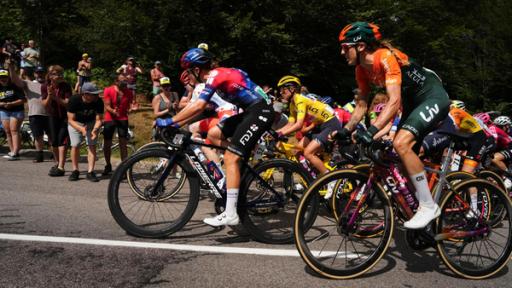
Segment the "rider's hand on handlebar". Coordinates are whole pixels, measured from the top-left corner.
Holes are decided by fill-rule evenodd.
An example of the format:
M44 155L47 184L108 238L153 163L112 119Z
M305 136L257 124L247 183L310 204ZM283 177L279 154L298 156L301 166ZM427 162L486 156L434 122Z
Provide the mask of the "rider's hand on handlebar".
M373 142L373 138L374 136L379 130L378 128L372 125L371 127L370 127L366 130L357 130L355 134L355 138L357 142L367 145L369 145Z

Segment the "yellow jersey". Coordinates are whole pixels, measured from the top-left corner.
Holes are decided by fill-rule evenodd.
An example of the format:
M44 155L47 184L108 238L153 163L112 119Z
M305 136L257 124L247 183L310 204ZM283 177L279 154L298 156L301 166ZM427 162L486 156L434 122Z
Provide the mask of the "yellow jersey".
M296 122L297 120L306 118L307 115L310 120L311 118L314 124L320 124L325 122L335 117L334 110L332 107L312 97L310 97L297 93L293 97L290 105L290 109L289 122L292 123Z

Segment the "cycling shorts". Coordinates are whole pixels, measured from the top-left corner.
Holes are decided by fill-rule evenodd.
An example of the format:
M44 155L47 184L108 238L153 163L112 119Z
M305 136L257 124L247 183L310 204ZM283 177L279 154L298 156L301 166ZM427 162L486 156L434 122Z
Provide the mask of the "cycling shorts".
M246 107L243 112L228 118L224 121L219 123L218 126L221 130L224 137L231 138L230 144L228 146L227 150L244 158L248 158L261 136L270 129L274 119L274 111L272 105L267 104L266 101L261 101Z
M342 125L338 119L338 118L335 117L323 123L319 126L318 130L316 130L316 126L313 133L311 134L307 133L305 137L309 138L310 140L314 140L318 142L322 145L324 149L328 143L328 137L331 132L335 131L339 131L343 128Z
M436 128L439 123L448 116L450 103L448 95L443 87L441 82L435 73L428 70L421 70L421 76L424 80L422 86L418 89L402 89L402 95L403 111L401 120L397 129L404 129L409 131L415 136L417 143L421 143L423 138L430 132ZM402 74L407 75L408 71L402 70ZM415 70L416 74L420 73Z
M129 136L128 133L129 124L128 126L128 120L111 120L113 121L108 121L104 122L104 126L103 131L104 139L108 140L112 140L115 131L117 128L118 137L121 138L128 139Z

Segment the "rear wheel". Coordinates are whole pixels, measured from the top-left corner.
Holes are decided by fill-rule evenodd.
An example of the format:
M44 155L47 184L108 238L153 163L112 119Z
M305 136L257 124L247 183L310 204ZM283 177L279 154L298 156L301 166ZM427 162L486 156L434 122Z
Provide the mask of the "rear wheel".
M312 180L311 176L308 173L301 165L296 162L284 159L272 159L261 163L253 168L255 175L248 172L243 182L244 185L240 195L239 212L244 226L251 235L258 241L275 244L288 243L293 240L293 221L297 205L300 199ZM318 206L318 200L315 205L309 211L311 216L315 214ZM306 225L310 225L312 217L310 217Z
M510 200L502 190L488 181L481 179L469 179L454 186L452 191L447 191L440 202L441 215L434 223L435 238L437 241L436 248L446 266L460 276L471 279L482 279L490 277L503 269L509 261L512 251L512 210ZM505 216L499 225L491 225L492 198L503 204ZM470 194L476 192L478 196L478 209L471 209Z

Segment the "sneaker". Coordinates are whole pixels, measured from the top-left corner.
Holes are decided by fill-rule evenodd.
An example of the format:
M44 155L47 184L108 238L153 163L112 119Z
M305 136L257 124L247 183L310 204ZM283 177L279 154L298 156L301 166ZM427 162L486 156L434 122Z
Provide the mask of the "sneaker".
M13 161L20 160L19 154L12 154L6 159L9 161Z
M404 227L408 229L421 229L427 226L432 220L440 216L441 211L438 205L436 203L432 208L430 207L424 206L420 204L416 213L410 220L404 223Z
M99 182L99 180L96 175L94 171L90 171L92 172L88 172L86 176L86 179L92 182Z
M102 173L103 176L109 175L112 171L112 167L111 164L107 164L106 166L105 164L105 167Z
M60 168L57 166L53 166L50 170L48 175L52 177L55 177L64 176L65 172L65 170Z
M8 154L1 156L5 159L10 159L10 157L11 157L15 154L11 152L6 153Z
M75 181L79 180L79 174L80 174L78 170L73 170L68 179L70 181Z
M221 214L214 217L204 219L203 222L211 226L215 227L229 225L238 225L240 221L238 214L230 215L229 217L225 212Z
M43 151L37 151L36 154L36 156L34 160L33 159L33 163L39 163L44 161L44 156Z
M327 187L327 191L325 195L324 194L324 199L328 200L329 199L331 198L334 191L335 186L336 182L337 181L333 181L329 183L328 183Z

